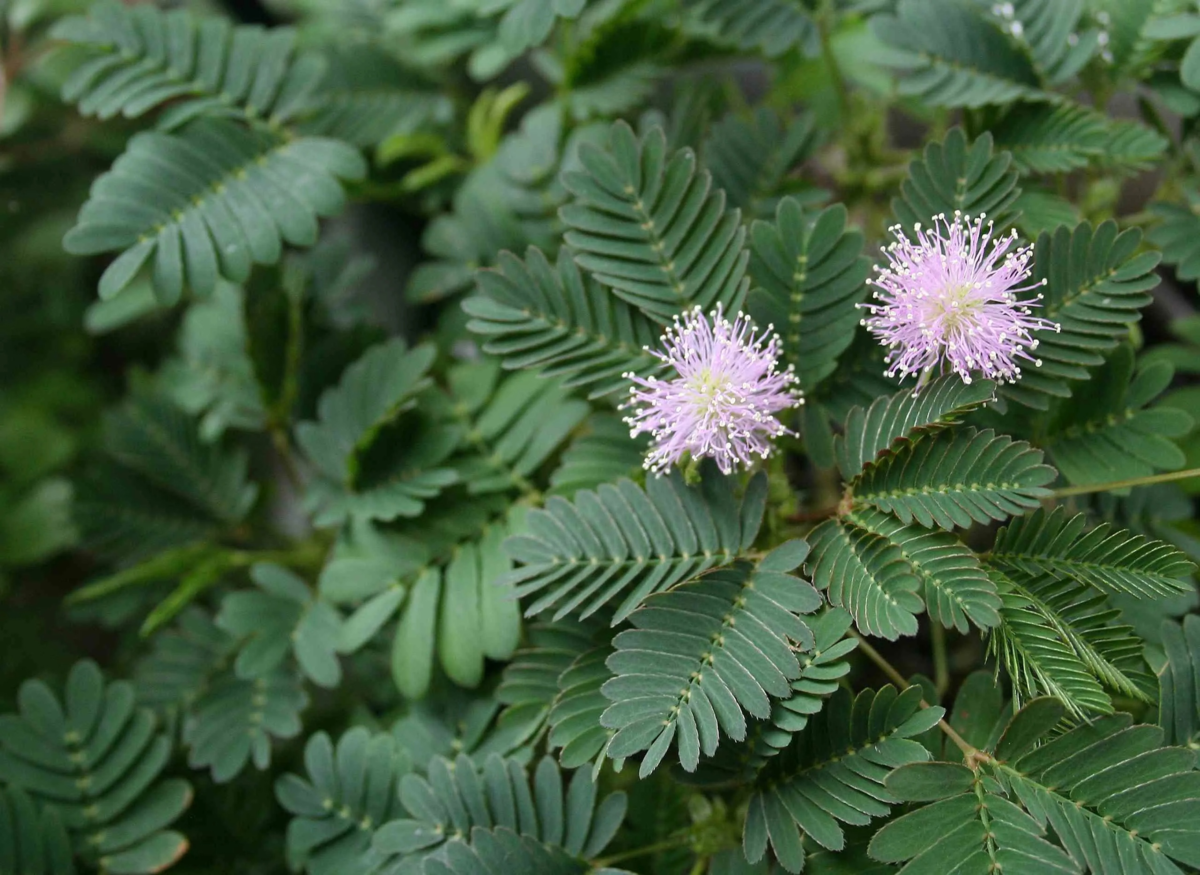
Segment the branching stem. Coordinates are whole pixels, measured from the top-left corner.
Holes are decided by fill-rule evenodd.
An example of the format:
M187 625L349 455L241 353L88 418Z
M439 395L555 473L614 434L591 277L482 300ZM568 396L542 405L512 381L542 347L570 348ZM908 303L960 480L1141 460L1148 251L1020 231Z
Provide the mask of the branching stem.
M1093 493L1182 480L1200 477L1200 467L1185 470L1095 484L1060 488L1053 491L1053 498L1060 498Z
M889 662L860 634L852 631L859 643L859 649L865 655L892 681L902 690L908 689L911 685L896 668ZM938 727L962 752L966 760L971 761L980 757L980 752L971 745L943 719L938 721ZM923 698L920 703L921 707L926 708L933 707Z

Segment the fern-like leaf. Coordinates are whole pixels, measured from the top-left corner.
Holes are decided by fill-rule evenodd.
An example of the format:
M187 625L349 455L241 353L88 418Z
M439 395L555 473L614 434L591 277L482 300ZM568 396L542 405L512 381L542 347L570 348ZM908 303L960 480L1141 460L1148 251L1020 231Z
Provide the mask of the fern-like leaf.
M181 10L167 12L145 5L129 7L113 2L101 2L93 7L87 17L66 18L55 27L53 35L85 49L82 59L63 83L62 99L79 105L80 113L106 119L116 116L137 117L168 102L174 102L169 114L175 121L201 114L257 119L277 125L290 121L304 105L325 71L320 57L295 53L295 32L287 28L267 29L251 25L234 27L221 17L198 19Z
M1013 157L1014 165L1024 173L1065 173L1085 167L1103 154L1108 138L1107 127L1103 116L1085 107L1069 104L1058 106L1047 104L1017 105L1000 124L992 129L997 146L1008 151Z
M844 434L834 439L834 450L843 478L855 478L869 464L874 463L882 452L890 449L903 438L912 438L947 427L969 412L993 399L996 385L987 379L965 383L954 375L933 380L917 395L907 390L873 400L869 408L853 407L845 417Z
M528 494L534 491L531 478L583 420L589 411L588 403L570 397L561 385L528 371L499 380L500 368L493 362L457 366L449 375L451 393L455 400L454 414L465 434L462 443L465 451L456 464L458 475L470 494L501 492L516 489Z
M570 498L581 489L595 489L605 483L613 482L623 477L632 478L642 468L647 449L647 436L630 437L629 427L617 415L605 413L592 414L586 422L586 432L575 439L563 453L559 465L551 475L549 494Z
M307 779L288 773L277 779L274 792L281 806L293 816L287 830L288 857L297 861L309 875L375 875L387 858L372 849L372 836L380 825L403 812L397 797L397 781L412 769L408 757L389 734L374 735L360 726L344 733L335 746L324 731L311 737L305 747L304 758Z
M1167 742L1196 749L1200 733L1200 618L1190 614L1179 623L1164 621L1162 625L1162 646L1166 659L1158 672L1160 687L1158 724L1163 728Z
M565 788L559 769L549 757L540 761L531 780L518 762L493 755L478 763L461 754L452 762L437 756L429 764L426 778L407 774L400 782L400 798L409 817L385 823L374 837L373 850L394 862L411 865L420 860L453 858L466 838L476 839L473 829L499 834L502 830L556 848L556 853L576 862L593 860L610 842L625 813L626 801L624 793L612 793L596 804L597 789L589 772L577 771Z
M584 170L565 173L562 181L576 200L559 211L569 229L564 240L575 252L576 262L617 295L662 323L692 305L708 311L720 304L730 313L740 310L748 286L747 259L739 211L726 211L724 192L712 190L710 173L696 168L696 157L689 148L669 155L663 130L654 127L639 141L630 127L621 121L612 128L607 150L585 144L578 154Z
M762 859L769 843L780 865L788 872L802 872L805 855L801 840L804 835L826 849L841 850L846 843L841 823L860 826L888 813L891 805L901 801L883 786L887 773L898 765L929 760L929 752L913 738L935 725L944 713L940 707L921 708L921 689L912 687L899 695L890 685L877 691L866 690L854 697L840 689L819 716L795 737L788 749L769 761L759 778L746 815L743 840L746 857L752 862Z
M995 586L982 567L975 553L949 533L900 523L893 518L878 511L864 509L850 514L847 519L860 529L884 538L899 547L904 558L923 585L923 599L930 617L947 628L955 628L965 634L972 624L984 630L1000 623L998 611L1001 602Z
M1184 748L1162 747L1163 733L1157 726L1132 725L1130 715L1120 714L1100 719L1053 739L997 768L995 774L1007 792L1042 823L1047 823L1074 861L1094 872L1113 871L1151 873L1179 871L1168 859L1193 867L1200 863L1197 847L1200 831L1189 813L1200 790L1200 774L1194 770L1195 752ZM1071 756L1086 748L1088 756Z
M857 305L866 298L869 260L862 256L863 240L861 233L846 228L847 212L840 204L808 215L797 200L786 197L780 204L773 223L756 221L751 230L752 251L751 274L758 288L751 293L747 307L759 325L774 324L782 339L784 360L794 366L801 387L809 393L835 370L839 357L851 343L862 316Z
M1200 192L1193 185L1183 188L1183 203L1157 202L1150 206L1150 211L1160 219L1161 223L1150 231L1148 235L1150 242L1161 248L1164 262L1175 267L1177 275L1181 280L1190 281L1200 278L1200 246L1196 246L1195 242L1200 231Z
M567 251L561 251L555 267L536 249L529 249L524 263L509 253L501 253L496 269L477 273L478 295L467 299L462 306L471 318L468 329L485 337L484 351L500 357L507 369L540 369L544 375L562 377L566 386L587 386L594 398L613 392L626 385L621 375L631 371L643 376L661 371L662 363L643 348L657 346L661 327L591 278L584 278Z
M430 345L409 349L403 340L396 339L371 348L346 369L338 385L325 391L319 400L316 421L300 423L296 428L297 442L320 474L310 486L310 501L316 508L317 525L338 524L347 517L387 520L420 515L426 501L457 480L454 470L438 466L455 448L443 430L427 430L419 440L411 440L399 459L389 459L383 473L364 471L363 459L385 427L416 405L416 395L431 384L426 374L436 353Z
M1055 478L1055 471L1042 463L1042 453L1025 442L994 434L991 429L981 431L965 427L907 445L869 465L852 483L855 503L873 506L892 514L906 524L914 521L925 527L937 526L947 530L1008 518L1037 507L1040 500L1051 493L1044 486Z
M1048 575L1060 580L1074 580L1110 594L1117 593L1152 599L1191 591L1190 576L1195 569L1194 563L1170 544L1120 530L1106 522L1089 529L1086 514L1071 515L1062 507L1049 512L1040 509L1025 517L1016 519L999 531L987 561L1032 576Z
M814 118L804 113L786 124L771 109L763 107L758 109L750 120L732 114L713 125L702 149L704 164L712 173L714 185L726 193L730 207L741 209L751 216L766 219L774 214L788 174L814 152L820 141Z
M1190 433L1195 423L1187 412L1168 405L1149 406L1170 384L1174 375L1174 367L1163 361L1149 363L1135 372L1134 353L1128 345L1121 345L1105 364L1091 371L1087 392L1078 391L1070 398L1052 403L1043 443L1064 477L1073 484L1087 485L1150 476L1160 471L1182 468L1186 462L1186 456L1172 438L1179 439Z
M1019 98L1044 98L1037 72L1029 57L1012 44L975 4L961 0L900 0L893 14L876 15L871 20L872 29L879 38L898 51L890 63L909 72L900 82L900 93L920 97L926 105L975 108L992 104L1007 104Z
M272 132L246 129L226 120L201 119L176 134L149 132L136 135L111 170L97 179L75 225L63 240L68 252L80 255L121 252L100 278L99 297L109 299L126 287L152 256L154 292L164 305L178 302L186 285L202 295L211 292L220 277L239 284L248 278L252 264L273 264L281 258L283 243L310 247L318 237L318 218L339 213L345 201L341 181L361 178L367 170L359 152L340 141L311 137L286 139Z
M902 636L915 634L917 630L916 614L922 610L924 604L917 592L922 584L898 545L880 536L840 519L823 522L807 536L813 552L806 567L815 586L826 591L830 604L844 608L851 614L858 629L865 634L894 640Z
M0 875L75 875L76 871L69 837L54 809L39 807L24 790L15 787L8 790L0 789Z
M715 38L743 49L757 49L770 58L778 57L795 48L807 51L814 47L817 37L817 28L808 12L798 4L784 0L702 0L697 5L697 11L701 20L711 26Z
M1045 409L1049 403L1046 394L1064 397L1070 394L1069 382L1089 379L1088 369L1103 364L1106 354L1128 337L1132 325L1140 319L1139 311L1151 301L1149 293L1160 281L1154 270L1160 257L1156 252L1138 252L1142 232L1134 228L1120 233L1115 222L1109 220L1093 228L1088 222L1071 229L1066 227L1040 234L1035 245L1033 282L1045 280L1044 300L1038 314L1058 324L1058 330L1045 329L1034 332L1041 366L1026 369L1021 383L1006 387L1003 394L1025 405Z
M943 141L927 144L921 156L910 163L908 178L901 183L901 196L892 200L892 210L905 230L910 233L918 222L927 226L936 215L952 216L957 212L974 217L985 214L1000 226L1011 220L1012 208L1020 193L1017 183L1018 173L1012 166L1012 155L1006 152L993 153L993 135L985 133L969 144L961 128L950 129Z
M603 692L613 702L601 718L602 725L617 731L609 747L609 756L626 757L646 750L639 772L643 778L657 767L676 740L679 760L685 771L695 771L701 754L714 755L722 732L738 742L746 737L745 711L761 720L770 717L772 700L790 696L790 683L801 675L794 649L812 649L813 633L797 614L813 612L823 603L817 591L787 573L803 561L808 545L793 540L767 555L757 570L746 562L710 573L699 580L650 597L628 618L634 629L621 632L613 641L617 649L607 662L615 677L604 685Z
M106 685L98 667L91 660L77 663L68 675L64 704L42 681L26 681L18 694L19 714L0 716L0 784L23 790L35 801L52 809L70 834L81 857L102 869L133 874L157 872L175 863L188 848L185 836L164 828L181 815L192 801L192 790L185 780L160 778L171 754L167 736L156 732L156 721L148 709L136 707L133 687L124 681Z
M754 478L740 509L730 492L730 482L708 466L701 489L686 487L678 473L648 480L644 491L628 480L577 493L572 502L552 497L543 509L528 514L529 534L512 538L505 545L511 556L523 566L499 579L500 585L515 586L520 597L541 593L526 610L529 616L554 607L558 618L577 611L584 618L619 597L614 623L626 618L647 596L734 560L752 545L761 523L766 484L764 476Z

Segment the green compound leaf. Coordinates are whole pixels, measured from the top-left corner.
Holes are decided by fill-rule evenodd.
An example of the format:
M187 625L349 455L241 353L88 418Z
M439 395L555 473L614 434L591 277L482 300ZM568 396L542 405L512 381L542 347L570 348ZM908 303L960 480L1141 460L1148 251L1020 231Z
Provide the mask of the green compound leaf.
M1164 201L1152 203L1148 210L1160 219L1161 223L1152 229L1147 236L1149 241L1161 249L1163 261L1175 267L1179 280L1192 281L1200 277L1200 245L1196 245L1200 234L1200 191L1192 184L1186 184L1182 191L1183 203Z
M293 816L286 833L289 858L297 861L309 875L375 875L387 858L372 848L372 838L380 825L403 812L397 794L397 781L413 769L409 759L390 734L373 735L360 726L344 733L335 747L327 734L321 731L309 739L304 750L305 779L289 772L275 782L275 794L281 806Z
M903 438L913 438L948 427L953 424L963 415L993 400L996 386L992 381L982 380L965 383L955 375L934 379L916 395L907 390L891 395L878 397L868 408L853 407L845 417L844 434L834 438L834 452L843 477L850 479L859 475L868 464L874 463L881 453L891 448Z
M612 793L597 803L597 788L589 772L581 770L575 773L565 787L561 770L550 758L540 760L531 779L517 761L493 754L479 763L461 754L453 761L436 756L429 764L426 776L407 775L401 779L399 797L409 817L384 823L373 839L374 850L393 862L411 864L425 860L425 872L444 871L430 868L429 860L452 861L462 854L462 846L468 837L472 846L489 841L478 832L492 833L491 839L504 842L504 832L554 848L542 851L552 859L575 863L574 868L553 868L546 871L582 872L578 864L595 859L610 842L625 816L626 802L625 793Z
M1200 618L1193 614L1186 617L1179 623L1164 621L1162 625L1162 648L1167 659L1158 671L1160 687L1158 723L1163 729L1166 741L1195 749L1200 738Z
M907 801L937 801L885 825L872 839L868 851L874 859L894 863L910 862L905 868L915 872L953 858L956 871L969 875L981 875L1004 870L1022 872L1067 875L1081 871L1068 854L1047 839L1046 825L991 789L992 785L964 766L933 762L904 765L888 776L886 787ZM921 793L919 788L928 788L929 793Z
M642 469L647 450L647 436L632 438L628 427L617 414L595 413L585 423L586 431L575 439L563 452L559 465L551 475L549 494L570 498L581 489L595 489L603 484L634 476Z
M1012 156L1006 152L993 153L993 135L985 133L969 144L962 129L955 127L948 132L943 142L927 144L921 156L909 164L909 176L901 185L901 196L892 200L892 209L902 227L911 234L917 222L928 226L934 217L943 214L950 218L957 212L973 217L985 215L1001 228L1013 219L1013 206L1020 193L1017 183L1019 174L1012 167Z
M472 495L519 490L526 494L535 492L532 477L586 417L590 408L586 402L570 398L566 389L556 381L544 379L535 372L527 371L500 379L500 369L494 361L458 365L447 375L454 400L454 416L463 431L462 453L455 465L458 478Z
M747 290L745 236L738 210L726 211L724 192L712 189L710 173L697 169L695 153L686 148L669 155L663 129L654 127L639 141L627 123L614 124L606 150L584 144L578 155L584 170L564 173L563 183L576 200L559 211L569 230L564 237L578 264L615 294L661 323L693 305L710 312L720 303L728 314L739 312Z
M802 113L786 124L770 108L760 107L749 120L732 113L713 125L701 151L705 166L712 172L714 185L727 194L729 206L743 210L751 217L769 219L775 212L781 196L785 193L790 172L814 153L821 140L813 115Z
M878 38L898 51L889 62L908 73L900 82L900 94L920 97L926 105L975 108L992 104L1006 104L1021 98L1050 98L1042 89L1037 70L1029 56L1016 47L993 22L987 19L978 5L962 0L900 0L893 14L876 15L871 20L872 29Z
M0 875L76 875L70 838L54 809L40 806L18 787L0 790Z
M700 20L710 26L715 39L744 50L758 50L769 58L776 58L795 48L808 52L813 47L817 38L817 28L810 15L801 5L785 0L701 0L696 5Z
M261 563L252 567L250 574L258 589L233 592L225 597L216 619L217 626L242 642L234 665L237 677L250 680L265 678L282 665L289 654L293 656L304 675L321 687L336 688L343 677L337 655L341 641L343 618L332 605L319 599L308 584L289 570L277 565Z
M107 119L119 114L132 119L171 101L167 125L202 114L257 119L280 125L294 118L317 86L325 70L319 56L295 54L295 32L289 28L235 27L220 17L198 19L181 10L166 12L147 5L129 7L113 2L96 3L87 17L77 16L62 20L52 31L56 37L87 49L63 84L62 99L77 104L81 113Z
M1041 823L1049 826L1078 866L1094 871L1149 873L1180 871L1169 859L1194 867L1200 859L1197 850L1198 827L1189 813L1200 790L1200 774L1194 770L1195 752L1182 748L1162 747L1163 733L1158 727L1131 724L1131 717L1123 714L1099 719L1049 741L1006 764L991 769L1005 791ZM1071 756L1087 749L1087 756Z
M1058 324L1059 331L1045 329L1033 332L1040 366L1024 368L1021 382L1004 387L1003 395L1022 404L1039 409L1048 409L1050 396L1067 397L1072 393L1071 382L1090 379L1089 369L1102 365L1109 353L1128 338L1132 325L1140 319L1140 310L1152 301L1149 292L1160 282L1155 269L1161 257L1155 252L1138 252L1141 241L1141 230L1132 229L1121 232L1111 219L1093 228L1089 223L1039 234L1035 247L1032 282L1046 281L1042 306L1035 313Z
M685 771L695 771L701 754L715 755L722 732L737 742L746 738L746 712L762 720L771 715L771 700L790 697L790 683L801 675L795 650L812 649L813 633L797 614L813 612L823 604L817 591L800 579L777 571L756 570L748 563L740 563L649 598L628 618L633 627L614 637L616 651L606 663L615 676L601 688L612 703L601 718L602 726L616 730L608 755L620 759L646 750L638 773L645 778L661 763L673 741L677 742L679 760Z
M902 801L883 786L888 773L897 766L929 760L929 752L912 738L926 731L943 716L943 708L921 708L921 690L915 686L900 694L889 685L878 691L866 690L855 696L844 690L838 690L821 713L804 729L780 755L771 759L758 777L744 825L744 852L752 863L763 858L769 843L779 864L788 872L797 873L803 870L805 854L801 840L805 836L826 849L840 851L846 846L842 823L859 827L888 814L891 805Z
M841 204L807 215L799 201L789 197L780 202L773 224L756 220L751 229L752 256L751 274L758 287L749 295L748 309L760 328L772 324L782 339L784 362L794 365L801 389L810 392L836 369L839 357L851 343L861 318L858 306L868 295L869 260L862 255L863 237L858 231L846 229L847 211Z
M0 781L10 789L21 789L35 802L55 812L83 859L106 871L135 875L160 871L178 861L189 845L183 835L165 828L187 810L193 795L187 781L160 778L169 760L171 744L165 735L156 732L156 719L148 709L136 707L133 687L124 681L106 685L98 667L92 661L80 661L70 671L62 701L42 681L26 681L18 693L19 714L0 715Z
M462 306L469 316L468 329L486 338L483 351L499 357L507 369L539 369L545 377L562 377L564 387L588 386L592 399L617 391L627 385L622 375L631 371L644 377L662 370L663 364L643 348L657 346L662 327L591 278L583 276L566 250L561 251L554 267L538 249L530 248L523 262L509 253L501 253L496 269L480 271L476 276L479 295L467 299Z
M948 628L954 628L965 634L972 624L981 629L993 627L1001 621L998 612L1001 602L995 585L987 575L974 552L949 533L901 523L879 511L865 509L850 514L847 519L860 529L884 538L899 547L905 560L923 585L923 599L930 617Z
M1059 580L1073 580L1109 594L1119 593L1150 599L1191 591L1190 577L1196 565L1183 553L1170 544L1120 530L1106 522L1089 528L1086 514L1072 515L1061 507L1050 512L1040 509L1025 517L1016 519L999 531L988 558L988 562L1031 576L1049 576Z
M752 545L761 523L766 486L765 476L755 476L739 509L732 494L730 480L708 465L700 489L686 487L679 473L648 479L645 491L628 480L577 493L571 502L554 496L543 508L528 513L528 534L511 538L504 547L521 567L499 579L500 586L513 586L520 597L541 593L525 610L529 617L553 607L556 619L577 612L585 618L619 597L613 624L627 617L646 597L719 566L730 564Z
M190 708L185 719L183 739L189 748L188 765L195 769L209 768L213 781L220 783L235 779L251 761L258 770L264 771L271 765L272 739L292 739L302 731L301 712L307 707L309 699L295 673L288 669L278 669L252 680L239 677L233 672L225 672L215 678Z
M1119 480L1150 476L1160 471L1182 468L1186 462L1185 454L1171 438L1184 438L1193 428L1193 418L1184 411L1166 405L1148 406L1171 384L1174 368L1164 361L1149 363L1135 372L1134 351L1127 345L1121 345L1105 364L1093 370L1086 390L1077 391L1071 398L1052 404L1043 442L1063 476L1072 484L1093 485Z
M319 472L309 485L307 500L316 513L314 522L321 526L337 525L349 518L363 520L389 520L420 515L427 501L458 480L457 472L443 464L456 447L456 441L446 428L421 421L416 413L407 421L417 423L405 444L384 446L385 458L372 455L384 430L417 406L417 395L432 384L427 374L437 351L429 344L410 349L402 339L396 338L371 348L345 370L338 384L322 393L317 409L317 420L296 425L296 441Z
M63 240L66 250L77 255L121 252L100 278L99 297L109 299L126 287L145 264L153 259L153 285L160 303L178 303L186 286L203 295L211 292L220 277L238 284L248 278L252 264L273 264L281 259L283 245L310 246L317 241L319 217L334 215L345 205L341 180L360 179L366 172L365 164L356 149L339 141L313 137L287 139L263 130L250 130L224 120L202 119L175 134L149 132L136 135L111 170L97 179L75 225Z
M870 505L896 516L902 522L950 530L1018 515L1037 507L1040 500L1051 492L1044 487L1056 477L1054 469L1042 463L1043 454L1026 443L986 430L965 427L908 444L870 464L851 484L856 505Z
M864 634L894 640L917 632L916 614L923 609L923 601L917 593L922 584L897 544L842 519L832 519L821 524L807 536L813 551L807 565L808 574L817 588L825 590L830 604L845 608L854 619L855 625Z

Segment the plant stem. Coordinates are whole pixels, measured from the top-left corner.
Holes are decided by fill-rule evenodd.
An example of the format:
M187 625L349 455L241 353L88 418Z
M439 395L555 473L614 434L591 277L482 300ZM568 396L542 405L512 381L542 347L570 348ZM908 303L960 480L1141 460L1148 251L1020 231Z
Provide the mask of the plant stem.
M833 83L839 110L839 116L844 124L848 121L850 113L850 101L848 87L832 48L831 35L831 27L835 14L833 0L825 0L817 20L822 59L829 71L830 76Z
M674 849L686 843L689 838L687 834L681 834L649 845L615 854L605 858L595 860L592 864L593 868L599 869L608 867L615 863L638 857L657 853L661 851Z
M1060 498L1139 486L1170 482L1200 477L1200 468L1190 469L1149 476L1107 482L1098 484L1067 487L1054 490L1052 494L1054 498Z
M950 678L947 653L946 632L941 623L931 619L930 626L935 688L940 696L945 695L949 688Z
M891 680L899 686L901 690L905 690L912 686L896 668L890 663L860 634L852 630L852 633L859 642L859 649ZM963 753L965 758L978 758L980 753L943 719L938 721L938 726L941 730ZM922 698L920 705L924 708L933 707Z

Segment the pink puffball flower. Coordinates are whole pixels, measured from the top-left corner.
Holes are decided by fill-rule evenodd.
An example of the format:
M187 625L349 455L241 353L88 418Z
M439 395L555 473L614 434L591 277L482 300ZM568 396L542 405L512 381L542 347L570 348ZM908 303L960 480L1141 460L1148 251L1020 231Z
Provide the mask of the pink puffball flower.
M973 220L956 212L951 221L944 214L934 217L932 228L915 225L915 241L905 236L898 225L890 229L896 240L883 250L888 262L869 283L876 287L875 302L861 305L872 314L862 322L887 350L885 376L902 378L920 373L919 389L937 368L953 370L968 384L975 372L999 382L1014 382L1021 376L1021 359L1040 367L1041 361L1030 354L1039 345L1033 331L1060 329L1054 322L1031 316L1031 307L1039 305L1042 295L1022 300L1017 297L1046 283L1029 283L1032 246L1014 248L1016 232L994 237L993 224L982 215Z
M754 456L766 458L773 449L773 440L784 434L795 434L776 418L777 413L803 403L792 367L778 371L781 343L772 326L757 334L751 321L740 313L732 323L724 317L719 304L711 320L698 306L674 320L662 339L665 351L647 350L675 370L675 376L665 379L624 374L632 383L629 400L620 407L634 411L623 420L631 426L631 437L647 431L654 438L643 467L659 473L687 457L712 457L726 475L739 465L750 466Z

